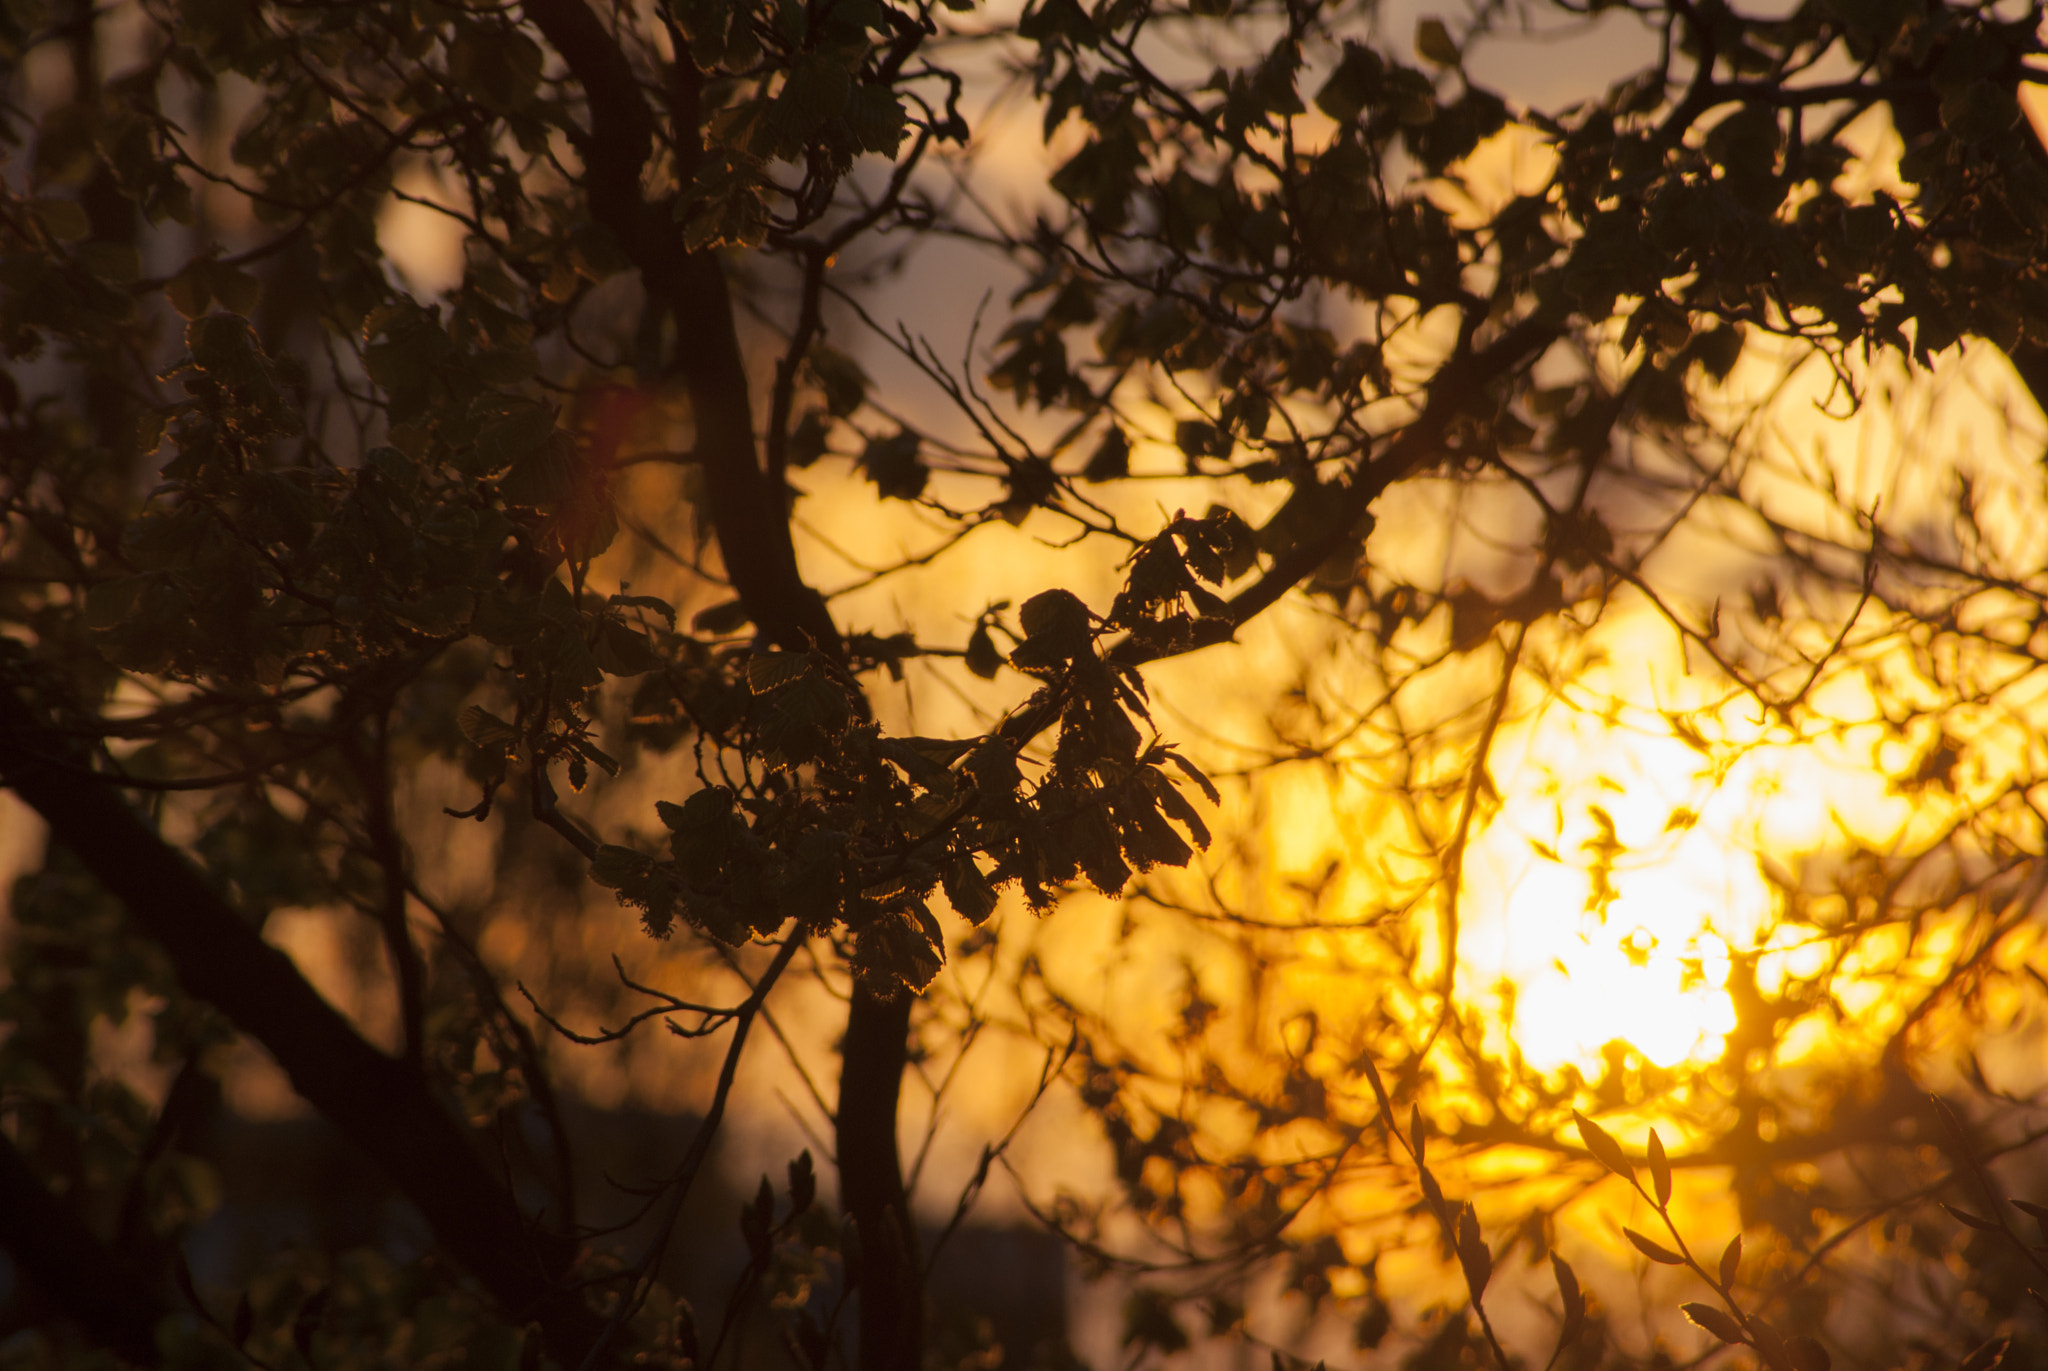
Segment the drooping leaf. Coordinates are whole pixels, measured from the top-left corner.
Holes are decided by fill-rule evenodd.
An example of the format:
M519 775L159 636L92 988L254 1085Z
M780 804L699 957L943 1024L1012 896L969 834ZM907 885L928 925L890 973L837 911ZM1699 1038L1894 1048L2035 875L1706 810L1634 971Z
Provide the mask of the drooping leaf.
M1581 1137L1589 1152L1610 1171L1627 1179L1633 1179L1633 1169L1620 1145L1599 1125L1575 1110L1573 1117Z
M1727 1344L1740 1344L1748 1341L1734 1317L1720 1309L1700 1303L1688 1303L1681 1306L1681 1310L1691 1322Z
M1637 1250L1654 1262L1669 1265L1684 1265L1685 1259L1680 1254L1633 1230L1625 1227L1622 1233Z

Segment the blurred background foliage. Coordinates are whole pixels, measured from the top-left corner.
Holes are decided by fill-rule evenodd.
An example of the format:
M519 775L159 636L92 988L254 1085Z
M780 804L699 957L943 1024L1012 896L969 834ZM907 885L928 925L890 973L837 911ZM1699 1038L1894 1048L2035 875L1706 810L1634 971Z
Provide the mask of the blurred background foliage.
M1477 0L1461 8L1364 0L522 1L0 0L0 519L0 854L11 877L0 982L0 1362L8 1366L1013 1366L1986 1367L2048 1358L2041 1167L2043 971L2048 163L2031 119L2040 5L1932 0Z

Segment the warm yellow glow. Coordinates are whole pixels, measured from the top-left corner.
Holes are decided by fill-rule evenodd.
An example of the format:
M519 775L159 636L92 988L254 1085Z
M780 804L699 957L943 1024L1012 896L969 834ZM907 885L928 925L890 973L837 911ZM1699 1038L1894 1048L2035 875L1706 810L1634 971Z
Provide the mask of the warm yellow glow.
M1806 738L1756 719L1750 701L1710 700L1676 669L1658 672L1651 625L1619 628L1614 659L1627 665L1596 669L1560 702L1502 731L1489 772L1503 799L1469 855L1460 956L1471 991L1495 995L1497 1043L1546 1073L1569 1064L1595 1078L1608 1045L1622 1042L1659 1068L1717 1060L1737 1019L1727 984L1733 957L1749 956L1764 992L1823 971L1828 950L1806 930L1778 926L1783 881L1804 857L1848 840L1882 845L1908 820L1908 805L1889 788L1872 733L1852 729ZM1662 708L1590 708L1604 697L1670 701Z

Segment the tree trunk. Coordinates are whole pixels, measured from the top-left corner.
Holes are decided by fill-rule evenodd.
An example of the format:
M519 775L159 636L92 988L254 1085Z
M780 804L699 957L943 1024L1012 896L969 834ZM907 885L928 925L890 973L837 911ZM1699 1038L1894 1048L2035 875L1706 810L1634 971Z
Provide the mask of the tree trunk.
M915 1371L922 1359L923 1290L919 1245L902 1180L896 1132L900 1086L905 1064L912 996L902 992L887 1000L857 985L852 998L844 1043L836 1126L842 1202L855 1223L859 1242L858 1262L848 1264L857 1277L860 1306L857 1365L860 1371Z

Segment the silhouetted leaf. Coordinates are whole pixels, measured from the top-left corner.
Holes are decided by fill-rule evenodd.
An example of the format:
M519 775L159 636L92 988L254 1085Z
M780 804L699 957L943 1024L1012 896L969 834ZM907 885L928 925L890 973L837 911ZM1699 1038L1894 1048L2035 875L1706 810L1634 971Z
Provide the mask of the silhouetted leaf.
M1683 1314L1696 1325L1727 1344L1741 1344L1747 1341L1734 1317L1720 1309L1699 1303L1687 1303L1681 1307Z
M1475 1211L1469 1204L1461 1209L1458 1222L1456 1244L1458 1255L1471 1297L1476 1302L1486 1289L1491 1277L1493 1268L1492 1255L1477 1222Z
M1589 1152L1610 1171L1627 1179L1633 1179L1633 1170L1619 1144L1600 1126L1575 1110L1572 1114L1581 1137Z
M1623 1228L1624 1235L1637 1250L1654 1262L1670 1265L1683 1265L1685 1259L1679 1254L1629 1228Z
M1742 1253L1742 1236L1738 1233L1732 1238L1725 1248L1719 1260L1718 1273L1721 1286L1725 1289L1733 1286L1738 1274Z

